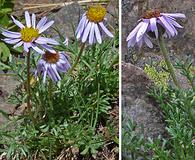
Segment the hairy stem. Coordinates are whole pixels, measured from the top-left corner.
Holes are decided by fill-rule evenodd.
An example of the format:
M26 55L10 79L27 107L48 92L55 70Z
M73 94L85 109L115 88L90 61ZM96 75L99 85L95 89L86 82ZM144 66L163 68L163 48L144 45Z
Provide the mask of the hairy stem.
M99 105L100 97L100 83L98 83L97 97L97 102L96 111L94 123L93 126L94 131L95 130L95 126L96 127L99 115L99 111L100 103Z
M166 64L168 68L170 74L172 78L175 85L175 86L180 87L180 86L177 80L175 73L174 68L170 60L167 49L165 45L165 42L163 36L160 36L158 40L159 40L159 45L161 50Z
M81 47L80 51L75 62L71 68L68 73L68 75L70 75L77 65L81 57L85 47L85 43L83 43Z
M52 96L52 91L53 93L52 89L53 91L53 85L52 80L49 80L48 91L49 105L51 108L52 109L53 109Z
M27 54L27 109L29 112L31 107L30 104L30 93L31 95L30 90L30 50Z

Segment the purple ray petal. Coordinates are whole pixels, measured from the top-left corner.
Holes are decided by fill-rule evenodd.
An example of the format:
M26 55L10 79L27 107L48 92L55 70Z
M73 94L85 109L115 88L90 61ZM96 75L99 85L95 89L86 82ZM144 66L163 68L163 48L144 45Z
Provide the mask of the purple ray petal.
M47 44L47 43L55 45L59 45L59 43L53 39L44 37L38 37L35 41L36 43L41 44Z
M114 37L112 33L107 29L103 23L104 22L100 22L99 24L103 30L108 36L113 38Z
M46 17L43 17L38 23L36 27L38 30L46 23L47 19Z
M170 20L166 17L164 17L166 20L168 24L169 22L169 24L172 28L174 31L175 35L179 34L178 33L174 26L171 22L172 21L168 21Z
M59 52L60 54L60 59L62 59L64 61L68 61L69 57L63 52Z
M26 28L25 27L22 23L17 20L12 16L11 17L12 19L15 24L22 29L22 28Z
M56 65L57 70L63 73L65 73L67 71L65 67L64 68L64 64L59 61Z
M168 32L170 31L166 29L166 32L165 32L168 38L171 38L172 36L170 32Z
M15 38L20 38L21 36L22 35L18 32L13 32L6 30L3 29L2 35L6 36L4 37Z
M30 16L28 11L25 11L25 19L27 27L30 28L31 26L31 21Z
M126 39L126 41L128 41L137 34L137 32L143 24L145 22L140 22L130 33Z
M41 58L38 62L38 65L42 67L46 64L46 61L42 59Z
M80 21L77 28L76 32L77 34L80 29L81 29L85 22L86 18L86 17L83 16Z
M30 42L26 42L26 44L28 48L32 47L32 43Z
M13 46L13 48L16 48L22 45L23 45L23 41L20 42Z
M89 37L89 43L90 45L93 44L93 41L95 33L94 34L95 30L95 23L94 22L90 22L92 23L90 32Z
M53 81L57 82L58 80L57 76L56 75L51 66L51 63L50 66L48 69L48 74L49 76L52 80Z
M180 13L161 13L161 15L168 16L176 18L186 18L186 16L184 14Z
M39 33L45 32L43 31L47 30L50 26L51 27L52 24L53 26L54 21L51 21L47 23L41 27L40 26Z
M51 67L53 71L53 75L55 75L57 81L61 80L61 78L56 69L56 65L54 64L52 64Z
M143 44L143 39L144 38L140 39L141 40L137 42L139 48L141 48L141 47Z
M42 47L51 53L56 53L56 52L51 46L44 44L40 46L42 46Z
M46 53L38 47L36 45L32 44L32 48L37 52L41 54L42 54Z
M174 20L168 17L165 18L170 22L168 23L170 23L179 28L184 28Z
M81 36L84 30L86 25L88 24L88 19L87 21L86 17L82 17L84 18L80 28L78 28L78 30L76 38L79 39Z
M148 47L153 48L153 45L149 38L145 35L144 37L143 37L145 42Z
M141 40L146 31L148 27L149 23L149 22L144 21L142 25L139 29L137 33L136 40L138 43L140 40L140 38Z
M53 72L52 67L51 69L51 64L47 64L49 65L47 75L48 73L48 75L52 80L53 81L57 81L57 79L54 73Z
M157 20L156 18L151 18L150 20L151 30L152 32L156 32L155 33L156 38L158 38L158 29L156 24Z
M27 43L23 43L24 51L26 51L28 54L29 51L29 47L28 49Z
M159 17L160 20L164 26L170 33L173 37L175 34L174 30L166 20L164 17Z
M43 83L47 82L46 81L46 77L48 69L48 64L45 64L45 70L43 74Z
M32 24L33 28L36 28L36 17L34 13L32 15Z
M63 73L66 73L67 71L70 67L69 63L67 63L63 61L62 62L64 63L58 62L56 66L57 70Z
M100 44L102 43L102 40L100 32L97 24L95 24L95 33L97 42Z
M19 42L20 41L22 40L20 39L12 39L6 38L2 40L9 44L14 44Z
M87 39L91 28L92 23L90 21L84 31L83 38L82 36L82 41L83 43L86 42Z
M128 47L133 47L135 45L136 41L136 36L132 37L131 39L129 39L128 43Z

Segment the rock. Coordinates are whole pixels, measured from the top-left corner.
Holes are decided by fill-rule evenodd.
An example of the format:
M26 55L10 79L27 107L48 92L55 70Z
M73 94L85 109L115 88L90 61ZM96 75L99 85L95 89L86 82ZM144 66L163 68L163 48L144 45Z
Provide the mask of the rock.
M124 121L124 123L128 123L129 118L130 119L137 124L136 130L139 132L141 131L141 127L143 124L144 132L144 137L147 138L147 137L156 138L160 135L164 136L166 132L165 129L165 123L163 120L162 113L160 107L147 96L147 93L149 89L153 84L152 82L147 76L142 69L131 64L126 63L122 63L122 110Z
M178 81L178 83L179 83L181 88L187 90L192 88L192 87L189 82L187 78L183 75L181 74L180 70L176 69L175 71L176 77ZM173 85L173 82L170 83Z
M107 10L107 13L106 18L109 25L107 26L110 31L113 32L117 29L115 28L118 27L119 23L119 13L118 15L119 11L119 2L115 0L110 0L109 4L106 6Z
M71 1L73 0L40 0L42 1L38 0L16 0L14 1L14 5L13 12L14 10L14 15L21 16L25 15L24 14L25 8L28 7L35 7L27 10L30 12L31 13L35 13L50 12L52 10L58 9L59 8L61 4L66 3ZM48 4L57 4L54 6L48 6ZM38 4L43 4L38 6L36 6ZM40 6L41 6L42 7L38 7Z
M17 85L19 85L19 83L13 76L9 76L5 74L0 74L0 93L1 91L0 98L0 110L2 110L4 112L9 114L12 113L15 108L15 105L8 103L7 100L8 96L15 90ZM4 117L0 111L0 125L4 122L5 122L6 119Z
M84 12L84 11L80 5L77 4L79 3L75 3L61 8L59 11L48 16L49 21L50 20L54 20L54 24L51 26L60 30L59 31L63 36L72 37L74 36L74 31L76 28L79 22L80 18ZM55 29L49 28L45 33L52 36L53 38L58 37L58 35L56 31L53 30Z

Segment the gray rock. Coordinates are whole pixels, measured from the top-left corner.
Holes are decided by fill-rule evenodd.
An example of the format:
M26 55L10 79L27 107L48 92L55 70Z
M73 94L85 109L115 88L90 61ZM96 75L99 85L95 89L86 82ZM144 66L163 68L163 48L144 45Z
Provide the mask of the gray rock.
M114 29L112 30L117 30L116 26L117 28L119 24L119 2L115 0L110 0L110 1L106 8L107 8L107 12L108 14L106 16L107 20L109 25L108 26L109 30L113 32L115 32L111 30Z
M77 4L79 3L75 3L61 8L59 11L48 16L48 19L53 20L54 20L54 24L52 26L53 28L57 28L59 31L63 36L72 37L74 36L74 31L76 28L79 22L81 16L84 12L84 10ZM55 29L49 28L46 32L46 34L51 35L53 37L58 37L58 35L56 31L53 30Z
M8 96L15 90L17 85L19 85L19 83L13 76L9 76L5 74L0 74L0 110L9 114L10 112L11 114L14 109L15 109L15 105L8 103L7 100ZM0 125L6 120L2 114L1 112L0 115Z
M131 64L126 63L122 63L122 97L122 109L123 113L124 123L128 123L129 118L130 119L137 124L137 128L136 129L138 133L139 131L140 133L142 125L145 132L144 133L145 138L149 137L153 138L157 138L159 135L164 136L166 133L165 128L165 124L163 120L162 113L159 106L147 96L147 93L149 89L153 84L152 82L147 76L142 69Z

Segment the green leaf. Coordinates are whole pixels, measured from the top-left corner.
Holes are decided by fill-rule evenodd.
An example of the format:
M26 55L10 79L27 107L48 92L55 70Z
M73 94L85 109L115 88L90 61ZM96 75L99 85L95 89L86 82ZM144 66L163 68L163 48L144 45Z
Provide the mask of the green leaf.
M19 53L23 53L23 47L21 46L15 48L11 48L11 51Z
M43 125L44 126L40 126L40 130L44 133L48 132L49 130L49 126Z
M8 14L6 14L0 17L0 25L5 28L7 28L7 25L8 27L11 22L10 18L6 15Z
M11 68L7 65L1 62L0 63L0 70L10 69Z
M7 154L7 159L10 159L12 155L14 152L15 145L13 143L9 148Z
M97 154L98 151L94 148L92 146L91 151L92 154Z
M8 0L10 1L6 0L0 0L0 10L6 8L13 8L14 6L14 0Z
M89 147L87 146L80 154L82 155L86 155L89 151Z
M5 1L6 0L0 0L0 7L2 7L4 5Z
M10 8L4 8L0 10L0 14L5 14L13 12L12 11L12 9Z
M9 49L5 44L6 43L0 42L0 59L1 57L0 61L1 60L5 62L8 58L10 54L10 50Z

